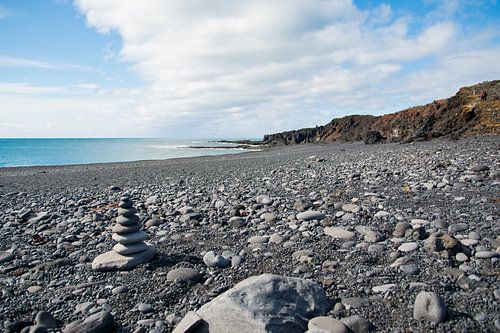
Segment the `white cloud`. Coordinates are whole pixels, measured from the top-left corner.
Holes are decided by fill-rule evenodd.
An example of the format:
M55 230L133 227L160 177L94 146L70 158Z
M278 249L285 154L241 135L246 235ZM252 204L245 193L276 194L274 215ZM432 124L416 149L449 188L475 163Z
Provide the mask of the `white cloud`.
M45 61L34 59L29 59L17 57L12 57L4 55L0 55L0 67L28 67L44 69L57 70L68 70L89 71L93 71L93 69L88 67L74 64L55 62Z
M133 112L137 107L137 103L140 99L141 91L133 89L106 89L91 83L68 86L38 86L25 83L0 83L0 104L2 108L0 115L0 137L112 137L141 136L145 129L142 124L131 121L135 116Z
M498 34L487 26L480 30L463 29L463 23L454 19L454 13L461 9L454 0L445 1L438 9L447 11L446 19L437 18L432 11L423 17L398 16L388 4L381 4L364 12L349 0L256 0L240 1L218 0L143 0L75 0L76 6L85 17L89 26L104 34L115 31L122 37L122 48L116 51L110 43L101 51L108 61L123 61L145 81L145 88L130 95L89 86L79 88L99 95L99 105L93 105L93 113L110 107L112 115L119 109L111 102L117 102L130 123L136 124L132 131L141 135L170 136L260 136L266 133L325 123L334 117L352 113L376 113L397 111L399 107L424 102L451 94L461 85L492 78L498 71L488 71L494 58L500 58L498 48L489 44ZM0 65L49 66L54 64L0 57ZM119 101L125 95L127 103Z

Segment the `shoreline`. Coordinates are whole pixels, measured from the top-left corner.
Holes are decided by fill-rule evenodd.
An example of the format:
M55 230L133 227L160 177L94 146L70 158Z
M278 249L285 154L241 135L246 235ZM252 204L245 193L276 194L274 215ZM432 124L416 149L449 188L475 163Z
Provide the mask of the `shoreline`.
M143 159L127 161L102 162L88 163L63 164L51 165L36 165L10 166L0 167L0 174L6 171L51 168L81 167L90 166L123 165L141 163L160 163L168 161L193 160L202 159L215 159L223 157L229 157L241 155L254 154L285 150L295 151L294 150L303 152L308 150L315 151L320 150L324 147L337 147L341 149L354 146L379 147L385 147L401 145L406 145L454 142L465 142L481 140L488 141L495 141L500 142L500 137L471 137L469 138L462 138L458 140L452 140L444 138L436 138L432 140L413 142L388 142L376 144L366 144L361 141L349 142L310 143L305 143L289 145L259 145L260 149L253 149L254 147L245 148L241 152L213 155L204 155L166 158L152 159ZM188 148L197 149L218 149L218 147L193 146ZM237 141L224 140L215 142L235 142ZM225 147L222 149L230 149L230 147ZM236 149L243 149L239 147Z

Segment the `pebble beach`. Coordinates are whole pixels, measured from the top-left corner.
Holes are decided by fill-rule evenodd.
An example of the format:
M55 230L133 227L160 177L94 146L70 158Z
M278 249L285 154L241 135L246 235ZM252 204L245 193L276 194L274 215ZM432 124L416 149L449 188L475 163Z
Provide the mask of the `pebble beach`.
M360 143L286 146L233 155L103 164L39 167L0 168L0 330L7 332L203 332L200 322L209 322L210 332L243 332L241 328L235 330L234 317L242 313L259 313L256 317L240 320L264 332L500 332L500 219L500 140L495 137L394 144L367 145ZM114 248L113 231L124 196L132 200L147 240L156 250L155 258L126 271L99 271L92 268L93 259ZM250 299L239 304L233 299ZM268 285L279 286L265 292Z

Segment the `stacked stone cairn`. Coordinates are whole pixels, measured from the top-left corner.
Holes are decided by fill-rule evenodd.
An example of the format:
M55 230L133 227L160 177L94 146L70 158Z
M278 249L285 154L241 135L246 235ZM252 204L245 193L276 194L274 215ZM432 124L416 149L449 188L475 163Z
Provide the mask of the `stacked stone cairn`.
M152 245L144 242L148 237L146 233L141 230L142 226L138 216L136 215L137 211L133 206L133 201L127 196L123 196L119 204L118 215L115 225L112 230L113 232L112 239L119 243L115 245L112 250L100 255L93 260L92 269L98 271L129 270L141 264L148 262L156 255L156 251Z

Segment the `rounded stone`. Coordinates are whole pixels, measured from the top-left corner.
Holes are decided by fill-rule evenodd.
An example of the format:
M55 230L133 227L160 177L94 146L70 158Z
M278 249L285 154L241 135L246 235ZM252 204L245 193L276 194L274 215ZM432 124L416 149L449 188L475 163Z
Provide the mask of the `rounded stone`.
M45 311L39 311L36 316L35 319L35 323L40 326L42 326L48 328L57 328L58 326L56 320L49 312Z
M335 239L343 239L350 240L354 238L355 234L352 232L340 227L325 227L324 230L325 235L327 235Z
M399 266L400 271L404 272L406 274L411 275L415 275L419 273L420 271L418 267L412 264L408 264L410 265L403 265Z
M351 204L346 204L342 206L342 210L346 212L352 213L356 213L360 211L360 206L359 206L355 204L349 203Z
M0 263L8 262L14 258L14 253L10 251L0 251Z
M144 303L139 303L138 306L138 310L142 313L149 313L153 311L153 309L152 305Z
M147 246L147 250L131 255L122 255L112 250L102 254L98 256L93 260L92 265L92 270L101 272L129 270L141 264L148 262L154 258L156 254L156 249L152 246Z
M394 237L404 237L405 235L406 230L411 228L411 224L407 222L398 222L395 227L393 234Z
M133 206L133 202L130 199L126 198L122 198L120 202L119 203L119 207L122 208L131 208Z
M323 213L316 211L309 210L309 211L302 212L297 214L296 217L299 220L307 221L314 220L322 220L325 216Z
M128 244L124 245L119 243L120 244L116 244L113 248L113 250L119 254L124 255L131 255L145 251L148 247L149 246L145 243L141 242L141 243Z
M429 292L421 291L417 296L415 300L414 307L414 312L413 317L418 320L423 319L435 323L439 323L443 322L446 316L446 306L443 300L440 296L433 292Z
M154 226L158 226L164 223L163 222L161 219L157 218L152 218L147 221L146 220L145 226L148 228Z
M269 241L269 237L256 235L249 238L248 241L251 244L258 244L267 243Z
M43 287L39 286L31 286L27 288L27 291L30 293L36 293L43 289Z
M417 249L418 249L419 246L417 242L408 242L410 243L405 243L401 244L398 248L399 251L404 252L411 252Z
M147 234L143 231L142 230L138 230L138 231L131 233L120 234L116 233L112 235L113 240L114 240L121 244L132 244L141 242L147 239L148 238Z
M115 295L126 293L128 292L128 287L126 286L118 286L112 289L112 294Z
M131 208L119 208L118 210L118 214L122 216L129 217L134 215L138 212L137 211L134 207L129 207Z
M318 316L320 317L315 317L308 321L308 329L313 332L317 331L327 333L348 333L347 327L339 320L330 317L322 316Z
M267 205L271 204L272 202L271 198L269 196L262 194L263 195L258 195L255 199L255 200L258 204Z
M207 267L215 267L224 268L229 266L230 265L230 261L224 257L220 255L216 255L214 251L209 251L203 256L203 261Z
M121 216L121 215L117 217L116 222L119 224L126 226L134 224L139 223L139 218L137 215L127 216L129 217Z
M167 274L167 281L184 282L197 282L201 281L201 275L197 270L190 268L175 268L177 269L170 270Z
M498 254L494 251L479 251L475 253L475 257L479 259L489 259L498 256Z
M136 224L133 224L125 226L120 224L116 224L112 229L112 231L113 233L122 234L132 233L137 231L141 229L142 227L143 226L139 223L134 223Z

